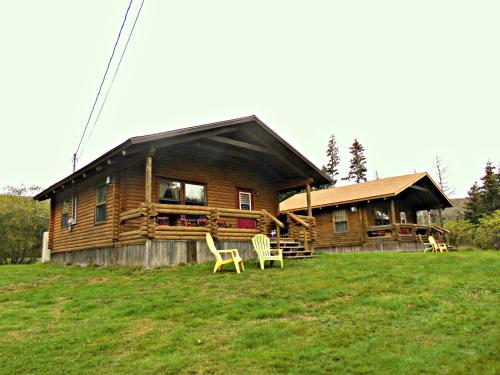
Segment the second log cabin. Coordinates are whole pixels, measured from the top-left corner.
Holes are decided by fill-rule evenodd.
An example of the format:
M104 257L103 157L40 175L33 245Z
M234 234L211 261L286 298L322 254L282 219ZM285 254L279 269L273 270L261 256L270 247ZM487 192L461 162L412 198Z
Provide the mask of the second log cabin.
M304 214L315 217L316 233L315 248L326 251L401 250L422 250L419 236L426 240L430 233L447 242L447 231L440 225L433 225L427 220L423 222L417 218L417 212L437 209L441 217L441 210L453 204L427 173L416 173L414 174L392 177L351 185L297 194L280 203L281 217Z
M84 167L41 192L34 199L41 200L50 199L49 246L53 260L68 264L125 265L151 267L172 264L207 261L212 258L205 244L206 233L210 233L220 248L239 248L243 257L253 257L250 239L257 233L281 233L275 229L285 225L277 218L279 211L279 193L303 187L310 191L310 187L328 183L328 178L314 165L255 116L236 119L132 138L112 149ZM306 239L311 240L311 225L298 218L306 226Z

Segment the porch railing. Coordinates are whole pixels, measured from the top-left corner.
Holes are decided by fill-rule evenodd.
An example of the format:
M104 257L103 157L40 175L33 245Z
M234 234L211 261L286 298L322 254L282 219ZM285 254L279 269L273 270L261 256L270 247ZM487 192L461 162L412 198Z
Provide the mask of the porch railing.
M313 242L316 238L316 221L314 217L310 216L301 215L295 214L291 212L287 212L288 233L288 237L304 243L304 249L307 251L309 248L309 243Z
M148 205L143 203L137 208L122 212L119 217L121 230L119 236L120 243L131 243L143 241L147 239L170 240L205 240L206 233L210 233L214 239L225 241L249 241L256 234L261 233L269 235L272 226L284 227L283 223L266 210L245 210L189 205L155 204ZM249 219L251 223L248 228L242 228L237 225L239 219ZM189 220L185 217L198 218ZM170 219L174 217L176 218L175 222Z
M432 227L427 225L413 224L399 224L393 224L370 226L366 228L367 239L374 242L381 240L388 239L398 241L417 241L419 235L426 237L430 235Z

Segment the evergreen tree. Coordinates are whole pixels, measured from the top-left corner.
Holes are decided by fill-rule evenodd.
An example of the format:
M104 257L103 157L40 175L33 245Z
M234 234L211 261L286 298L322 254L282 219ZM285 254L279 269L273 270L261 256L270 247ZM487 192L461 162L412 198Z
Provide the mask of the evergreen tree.
M495 168L489 160L485 167L485 174L481 179L482 185L480 186L475 182L468 193L465 214L466 219L475 224L478 224L481 217L491 214L500 209L500 173L495 172Z
M351 158L350 165L350 169L348 175L341 180L353 180L357 183L364 181L365 183L367 180L366 175L367 171L366 164L366 159L364 155L364 148L356 138L350 148Z
M339 151L337 144L336 139L334 134L332 134L329 139L326 152L328 160L326 166L323 167L323 172L329 176L332 182L329 187L334 187L337 182L338 182L337 177L339 173L338 168L340 162Z
M481 212L484 216L492 213L499 209L500 209L500 174L495 172L495 168L489 160L485 167L485 174L481 179L482 183L481 192L482 208Z
M482 207L481 198L481 190L476 180L475 182L468 192L467 197L467 201L465 205L465 218L472 223L477 224L481 215L481 205Z

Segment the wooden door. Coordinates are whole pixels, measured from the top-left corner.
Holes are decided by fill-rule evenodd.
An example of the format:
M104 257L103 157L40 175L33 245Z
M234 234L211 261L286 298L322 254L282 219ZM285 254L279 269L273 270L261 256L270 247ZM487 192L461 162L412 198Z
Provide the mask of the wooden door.
M246 189L237 189L237 201L238 209L243 210L253 210L253 195L252 190ZM237 227L247 229L254 229L256 226L256 220L249 218L237 218Z

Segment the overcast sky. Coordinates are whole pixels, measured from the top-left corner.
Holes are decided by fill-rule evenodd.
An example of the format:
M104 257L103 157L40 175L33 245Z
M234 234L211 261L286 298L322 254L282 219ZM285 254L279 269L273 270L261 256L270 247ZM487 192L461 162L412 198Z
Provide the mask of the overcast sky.
M381 177L424 171L433 172L433 160L437 154L449 165L449 181L456 189L455 197L464 196L471 184L481 176L485 162L489 159L496 163L500 160L500 1L332 1L257 1L171 1L145 0L145 5L109 98L91 138L86 141L79 167L132 136L255 114L318 166L324 164L327 139L332 132L336 135L341 150L342 174L346 175L349 162L348 148L356 136L366 149L369 179L373 179L376 170ZM37 184L44 188L71 173L71 157L77 146L129 0L41 1L0 1L0 185ZM129 29L141 1L134 0L125 32Z

